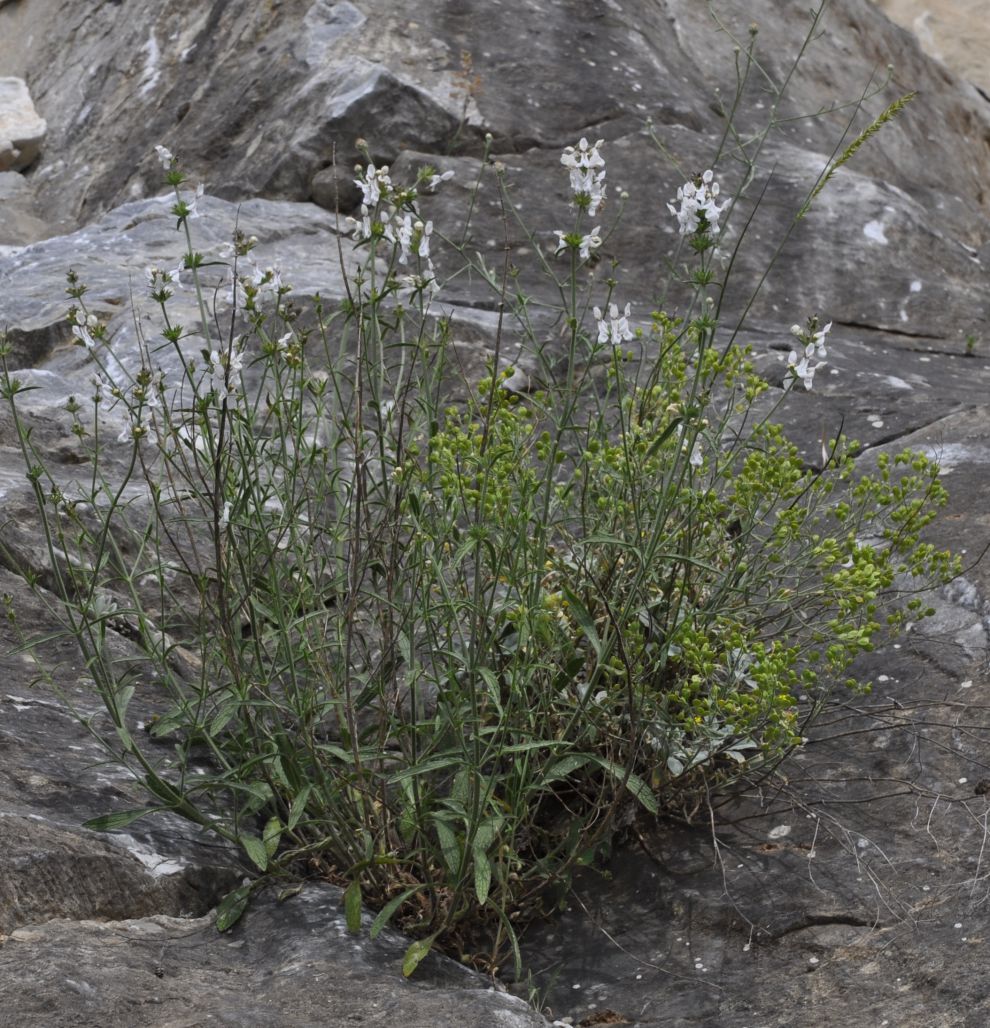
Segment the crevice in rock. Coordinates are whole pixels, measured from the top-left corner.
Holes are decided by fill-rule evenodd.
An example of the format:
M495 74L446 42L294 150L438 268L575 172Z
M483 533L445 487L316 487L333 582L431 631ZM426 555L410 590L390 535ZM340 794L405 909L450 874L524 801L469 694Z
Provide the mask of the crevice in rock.
M770 938L774 941L778 941L787 936L809 928L835 925L879 929L885 927L879 921L852 914L822 914L806 913L789 924L779 929L769 932Z
M929 421L909 424L898 430L882 435L871 441L861 444L861 448L857 454L857 460L871 450L887 445L898 440L926 430L959 413L966 408L957 407Z
M839 327L844 328L857 329L869 332L912 339L917 339L941 341L946 341L949 337L941 336L933 336L927 333L917 333L895 328L881 326L855 321L843 321L835 320L834 324Z

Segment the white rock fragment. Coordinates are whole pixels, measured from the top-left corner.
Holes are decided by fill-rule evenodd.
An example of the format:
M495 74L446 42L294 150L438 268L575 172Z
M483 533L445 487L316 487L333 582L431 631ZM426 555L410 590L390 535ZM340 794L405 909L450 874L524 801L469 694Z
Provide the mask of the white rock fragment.
M887 245L888 242L882 221L876 220L871 220L864 225L863 230L863 234L869 239L881 245Z
M23 79L12 77L0 77L0 171L20 171L29 167L38 158L47 130L47 122L38 115Z

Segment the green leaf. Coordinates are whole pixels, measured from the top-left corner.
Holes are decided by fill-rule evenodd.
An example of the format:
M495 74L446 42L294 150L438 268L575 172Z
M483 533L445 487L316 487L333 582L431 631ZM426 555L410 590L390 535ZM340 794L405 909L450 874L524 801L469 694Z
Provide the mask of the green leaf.
M175 806L183 803L184 797L180 791L153 772L149 770L144 778L144 785L150 792L170 806Z
M622 783L630 794L634 796L647 811L653 814L657 814L659 810L656 798L652 791L647 784L640 776L605 758L592 756L591 759L615 779Z
M647 459L652 458L680 424L683 419L679 417L673 419L670 423L651 445L647 452Z
M136 688L132 685L127 685L120 689L114 698L117 714L121 717L123 717L134 694Z
M277 850L283 829L282 823L277 816L273 816L265 825L262 835L262 839L269 859L274 856Z
M266 871L268 864L268 854L265 845L255 836L244 833L238 836L238 841L250 859L261 871Z
M239 888L226 895L218 907L216 926L218 931L225 932L231 928L240 918L247 907L254 884L250 883Z
M305 811L306 805L312 790L312 785L306 785L295 797L290 808L286 825L287 830L294 829Z
M488 898L492 876L491 866L486 853L476 846L473 850L474 860L474 882L476 895L480 906L484 906Z
M537 784L541 787L557 780L563 779L589 762L590 757L583 754L570 754L561 758L548 768Z
M96 831L110 831L124 828L146 815L162 811L169 808L161 807L146 807L142 808L131 809L101 816L85 821L83 827Z
M436 933L426 938L415 941L407 948L402 965L402 972L405 977L410 977L420 963L429 953L436 937Z
M564 585L562 591L568 603L569 610L591 645L597 658L601 659L602 644L597 632L593 619L576 594Z
M456 875L460 865L461 850L454 833L446 823L438 819L434 819L434 823L444 859L450 871Z
M374 940L387 925L398 908L411 896L423 886L414 886L393 897L377 914L370 928L370 938Z
M358 933L361 927L362 895L359 879L354 879L348 886L344 893L344 905L347 928L352 933Z
M415 777L448 767L463 764L463 754L456 753L434 758L405 769L391 776L388 780L388 784L395 784L409 778Z

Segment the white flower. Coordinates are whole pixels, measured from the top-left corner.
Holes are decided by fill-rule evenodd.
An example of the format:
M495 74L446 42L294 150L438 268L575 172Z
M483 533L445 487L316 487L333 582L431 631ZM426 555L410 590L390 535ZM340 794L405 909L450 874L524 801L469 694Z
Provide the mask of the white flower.
M599 139L590 147L586 138L582 137L576 147L570 146L566 147L561 157L561 164L570 169L585 169L604 168L605 162L598 150L603 144L605 140Z
M688 460L690 465L694 467L701 467L704 462L704 458L700 438L696 436L693 444L690 449ZM688 453L688 442L686 438L685 426L681 424L677 426L678 437L681 441L682 452Z
M359 242L371 238L372 234L372 225L369 207L365 204L361 204L361 219L357 220L351 217L347 217L346 221L353 234L355 241Z
M596 226L590 233L582 237L579 249L579 254L582 260L587 260L593 250L597 250L602 244L602 240L599 234L600 230L600 226Z
M204 185L201 181L197 187L192 202L188 204L188 212L187 217L191 219L197 219L201 217L201 213L198 209L197 205L199 200L203 197L204 191Z
M174 156L168 149L161 145L155 145L154 149L162 165L165 170L171 170L173 164L175 160Z
M614 347L618 347L624 341L630 340L635 337L628 323L631 305L627 303L621 316L618 306L614 303L609 306L607 319L598 306L592 309L598 325L598 345L610 344Z
M398 292L398 297L401 303L409 304L419 297L423 297L427 306L439 291L439 287L432 262L427 258L425 271L416 275L405 275L401 277Z
M819 330L817 315L809 319L807 328L803 329L798 325L792 326L791 332L802 346L800 350L792 350L788 357L788 367L784 385L786 390L800 377L808 391L812 388L815 373L823 366L827 353L825 343L827 334L832 329L832 321ZM815 357L819 358L817 363L812 362Z
M566 238L566 233L560 230L554 230L558 238L557 244L554 250L554 254L558 255L569 247Z
M183 424L178 427L176 434L178 441L182 443L190 449L202 455L208 455L209 449L209 445L208 441L202 432L198 431L195 425L191 424Z
M785 380L785 388L789 388L797 378L802 379L806 390L811 390L815 372L824 365L822 363L814 364L810 363L810 358L814 356L814 344L808 344L800 358L796 351L791 351L788 357L788 372L790 377Z
M376 206L384 191L387 195L393 188L391 180L388 174L388 165L377 170L374 164L369 162L363 177L354 180L362 191L364 205L370 208Z
M280 268L273 266L262 269L256 266L251 276L251 284L258 289L259 297L263 298L266 293L271 294L272 298L276 300L283 287Z
M435 174L430 177L425 184L424 189L428 192L433 192L441 183L454 177L455 172L451 169L441 174Z
M419 238L417 254L420 258L429 260L430 256L430 236L433 230L433 224L431 219L424 224L418 221L415 227L419 234Z
M236 396L237 390L235 380L239 375L243 366L243 356L241 352L232 349L224 352L216 350L210 352L208 360L208 368L210 383L221 401Z
M219 519L219 523L220 527L225 528L229 525L230 517L232 509L232 503L228 500L224 502Z
M149 267L144 271L151 294L157 294L166 293L171 296L171 286L181 287L180 274L186 269L181 265L173 269L163 269L155 267Z
M72 326L71 332L82 345L91 350L97 345L93 334L100 326L99 319L93 314L83 315L78 312L74 315L76 319Z
M400 248L398 262L403 265L407 264L412 245L413 227L412 216L408 213L400 220L394 220L392 224L386 223L384 234L385 238Z
M599 151L605 140L599 140L589 146L587 139L582 137L576 147L566 147L561 157L561 163L569 169L571 191L582 207L586 207L590 216L595 216L605 197L605 162Z
M812 333L812 342L819 358L824 359L827 355L825 344L825 337L832 327L831 321L820 330Z
M710 169L693 182L689 182L678 188L676 199L680 206L675 208L673 200L667 204L669 212L677 217L681 235L692 235L703 229L713 237L718 235L720 231L718 220L725 205L719 206L716 202L720 189Z
M87 326L83 325L74 325L71 330L73 335L88 349L92 350L96 344Z

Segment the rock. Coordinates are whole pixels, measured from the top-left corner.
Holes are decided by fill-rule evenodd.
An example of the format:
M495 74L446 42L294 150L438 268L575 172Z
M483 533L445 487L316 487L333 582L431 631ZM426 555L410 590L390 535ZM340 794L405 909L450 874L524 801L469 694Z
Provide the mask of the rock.
M972 83L990 98L990 71L987 67L986 58L987 47L990 41L986 7L981 0L877 0L878 6L895 22L914 33L927 53L942 62L956 74Z
M342 914L340 891L328 886L308 886L302 894L278 903L272 895L259 898L239 924L228 935L218 936L211 918L152 917L120 920L54 920L13 931L0 949L0 997L9 1023L25 1027L46 1024L98 1025L102 1028L177 1028L208 1023L236 1026L290 1025L307 1028L356 1023L385 1026L399 1022L407 1028L537 1028L548 1023L521 1000L493 989L472 973L442 957L428 957L415 980L404 979L398 969L407 940L385 930L374 942L348 934ZM54 996L58 1019L52 1021Z
M48 234L45 222L37 216L37 211L33 189L24 176L16 172L0 172L0 246L16 246L25 245L36 241Z
M281 0L248 6L175 0L170 6L80 2L0 3L0 66L26 79L50 123L44 152L24 176L0 175L0 326L8 332L9 361L26 384L23 415L60 485L81 474L65 402L91 394L92 355L71 337L63 276L73 266L125 372L138 368L140 337L154 341L160 328L144 285L146 267L174 268L184 249L152 146L166 144L204 191L193 226L196 249L216 259L236 224L259 237L258 265L279 264L301 307L318 292L332 305L362 254L336 217L359 204L352 167L365 150L405 182L425 163L456 176L421 205L433 222L440 278L459 267L443 233L498 267L508 241L537 338L556 345L555 291L529 271L571 221L559 151L582 136L605 139L609 194L603 225L623 212L589 281L589 303L602 303L610 274L643 325L677 238L665 205L687 175L711 165L734 86L734 45L747 46L753 21L761 71L781 81L809 23L804 7L770 0L723 0L720 27L697 1L419 4L413 17L387 0ZM864 1022L984 1024L987 989L973 955L990 928L983 879L987 674L990 572L984 561L931 601L938 613L858 668L876 683L872 696L845 696L779 778L760 783L717 811L715 829L659 824L616 853L609 881L581 880L570 912L528 933L525 959L554 1013L589 1023L790 1025L810 1017L843 1028ZM985 498L990 337L985 297L990 235L990 114L984 99L926 56L916 40L865 0L834 0L753 167L753 184L727 228L725 246L747 233L721 311L733 325L768 262L776 261L742 329L761 374L778 385L791 343L788 326L814 312L834 322L829 358L811 393L794 390L777 411L810 463L839 426L866 445L861 467L908 443L940 456L953 503L931 537L977 558L990 534ZM343 929L338 890L317 884L281 904L264 894L229 935L218 936L207 913L248 870L236 853L165 813L100 835L80 827L84 819L146 803L139 782L109 763L94 734L110 731L71 642L52 634L48 680L21 650L15 624L0 622L0 819L0 1001L10 1023L119 1025L276 1024L539 1025L543 1019L452 962L432 956L409 983L398 972L405 940L386 931L374 944ZM47 565L7 408L0 408L0 584L23 627L56 634L51 594L26 587ZM499 329L498 292L462 275L440 294L456 361L468 381L480 376ZM894 98L917 88L919 97L839 170L799 223L792 216L829 162ZM893 60L893 79L858 112L829 108ZM762 78L747 87L739 129L755 132L773 102ZM195 350L201 315L187 285L172 302ZM132 703L133 730L163 708L153 686L141 681ZM716 165L728 195L748 172L731 145ZM532 240L498 199L496 158L515 209L536 231ZM213 265L204 274L226 313L229 268ZM122 475L127 448L111 432L106 451L111 475ZM110 633L117 659L136 659L126 634ZM506 321L502 349L514 360L520 332ZM463 212L474 197L476 216L464 237ZM519 388L538 370L520 363ZM73 714L93 715L88 733Z
M37 160L47 131L46 121L38 115L33 104L25 82L21 79L12 77L1 77L0 82L0 172L25 170Z

